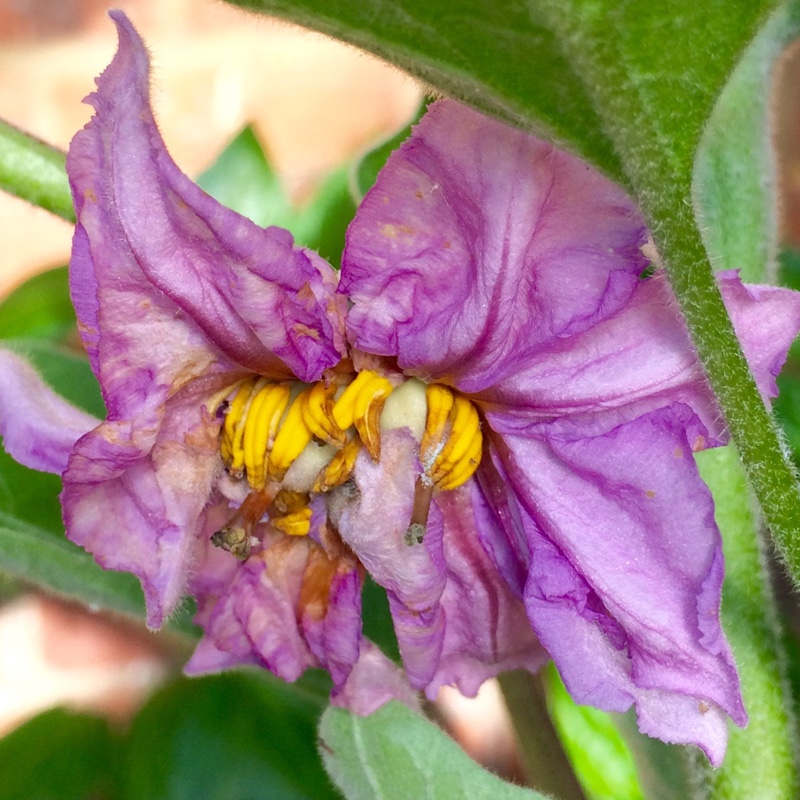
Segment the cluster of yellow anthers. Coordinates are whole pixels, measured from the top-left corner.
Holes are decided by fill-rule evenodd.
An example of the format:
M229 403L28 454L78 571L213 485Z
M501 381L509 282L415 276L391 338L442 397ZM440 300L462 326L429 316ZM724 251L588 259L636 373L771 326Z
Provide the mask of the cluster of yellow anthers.
M220 452L231 476L248 480L252 492L236 516L257 522L253 515L267 511L273 526L290 535L307 535L310 525L309 494L280 487L290 467L310 446L329 445L311 490L315 493L328 492L349 480L362 446L376 463L380 460L382 417L385 405L395 388L387 378L365 369L344 387L334 382L319 381L313 384L276 383L255 376L241 383L229 404L221 433ZM434 488L441 490L455 489L471 477L481 460L482 442L478 412L471 402L442 384L431 384L425 387L425 420L420 439L421 489L429 498ZM234 520L213 542L245 558L250 551L244 539L249 533Z

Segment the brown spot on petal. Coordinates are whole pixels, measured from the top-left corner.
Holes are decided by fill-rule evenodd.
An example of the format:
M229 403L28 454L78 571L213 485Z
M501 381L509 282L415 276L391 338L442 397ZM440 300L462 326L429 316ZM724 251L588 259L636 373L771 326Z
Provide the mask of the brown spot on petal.
M189 447L195 450L215 452L218 446L218 425L204 424L195 426L184 434L183 439L184 443Z
M292 327L293 332L297 335L319 340L320 336L319 331L311 327L301 323L295 323Z
M394 225L386 223L388 224L384 224L380 230L381 235L387 238L393 239L396 238L397 233L397 229Z
M89 186L84 192L84 198L89 201L95 203L97 202L97 198L94 190Z
M701 714L705 714L710 710L710 706L707 702L703 701L700 701L698 705L698 710L699 710Z
M692 444L692 452L698 452L704 450L707 446L707 442L706 438L702 435L698 435L695 440Z
M299 617L307 616L314 620L321 620L327 612L329 601L331 584L339 563L338 559L330 559L319 546L314 546L310 550L301 588L298 604Z
M680 459L684 458L684 453L681 447L676 447L674 453L674 457Z
M648 499L654 499L656 495L656 492L652 490L647 490L646 489L645 494Z

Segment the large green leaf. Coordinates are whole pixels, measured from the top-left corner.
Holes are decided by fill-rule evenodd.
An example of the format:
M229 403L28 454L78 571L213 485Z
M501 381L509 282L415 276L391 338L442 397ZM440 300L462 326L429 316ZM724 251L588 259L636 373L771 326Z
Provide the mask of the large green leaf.
M119 740L112 733L107 722L95 717L55 709L35 717L10 734L0 740L0 800L88 800L92 798L110 800L118 798L118 774Z
M348 800L404 800L415 797L435 798L439 800L528 800L543 799L544 795L506 783L471 760L457 744L431 722L395 701L367 717L360 717L342 709L330 707L322 717L319 734L320 752L330 776Z
M79 600L94 608L116 611L140 618L144 616L143 596L137 580L128 574L103 570L86 551L68 541L63 535L58 536L49 531L27 524L0 511L0 570L35 584L66 597Z
M228 0L240 6L285 17L301 25L324 32L375 53L430 84L493 115L527 127L534 126L568 142L610 174L621 177L624 172L608 138L599 132L600 122L589 93L563 53L556 35L522 1L465 0L455 5L447 0L371 0L356 3L340 0Z
M181 681L157 693L134 720L128 740L125 777L125 800L288 800L324 800L337 797L326 776L314 747L316 723L322 710L320 699L265 674L232 673L223 676Z
M22 284L0 303L0 339L28 337L61 340L76 329L76 317L69 295L67 267L59 267L39 274Z
M720 769L706 769L703 778L708 787L708 796L716 800L794 800L798 795L797 736L781 632L763 543L753 532L759 518L752 504L744 473L734 451L729 447L710 450L697 454L702 477L713 491L716 507L715 518L724 535L727 549L725 582L723 588L723 626L736 657L744 701L751 719L746 729L731 729L726 759Z
M694 175L694 195L700 230L715 269L740 269L743 281L776 283L778 230L777 219L778 198L775 157L770 128L773 115L771 91L776 62L784 48L798 33L800 26L796 7L781 7L772 16L746 51L720 96L706 125L696 159Z

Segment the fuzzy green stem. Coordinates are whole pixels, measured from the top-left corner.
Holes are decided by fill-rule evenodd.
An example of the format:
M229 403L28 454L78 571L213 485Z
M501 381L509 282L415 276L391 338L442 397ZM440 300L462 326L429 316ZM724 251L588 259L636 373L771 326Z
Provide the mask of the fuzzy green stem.
M563 800L587 800L569 762L548 712L542 677L521 670L500 674L499 682L513 725L523 766L529 785L539 791Z
M776 426L758 391L729 320L689 209L681 227L673 225L669 242L662 243L668 274L702 364L714 389L727 424L768 527L784 560L796 581L800 580L800 497L795 474L783 453Z
M75 217L69 185L65 169L65 153L0 120L0 189L47 210L70 222L75 222Z

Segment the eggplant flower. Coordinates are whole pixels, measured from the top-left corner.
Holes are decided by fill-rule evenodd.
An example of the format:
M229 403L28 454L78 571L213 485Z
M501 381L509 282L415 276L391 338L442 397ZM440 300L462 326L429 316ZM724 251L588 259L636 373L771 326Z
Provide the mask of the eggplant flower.
M150 627L158 627L186 593L196 596L204 636L186 669L197 673L256 663L291 681L312 665L331 672L334 701L365 714L393 697L412 703L417 688L432 696L446 683L472 695L485 679L509 668L536 669L552 656L576 700L617 712L636 705L642 730L667 741L696 743L718 764L726 743L726 716L745 724L736 670L718 620L723 563L711 498L697 472L691 452L725 442L719 415L663 276L643 277L647 231L627 195L582 162L539 140L449 101L439 101L389 161L349 228L341 276L282 229L261 228L215 202L182 174L167 153L148 104L149 64L144 44L123 14L115 12L120 48L89 99L96 116L73 140L67 163L78 216L69 276L81 334L109 412L106 421L93 420L56 397L18 357L0 352L0 433L10 454L32 467L62 474L66 533L110 569L131 571L143 582ZM723 295L765 400L775 394L774 377L800 324L800 298L782 289L743 287L734 273L719 278ZM362 634L360 593L366 571L387 591L405 671L400 673Z

